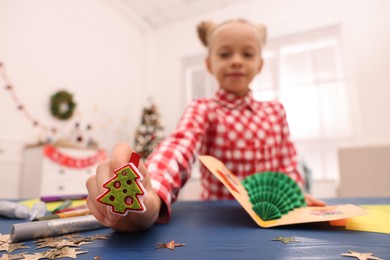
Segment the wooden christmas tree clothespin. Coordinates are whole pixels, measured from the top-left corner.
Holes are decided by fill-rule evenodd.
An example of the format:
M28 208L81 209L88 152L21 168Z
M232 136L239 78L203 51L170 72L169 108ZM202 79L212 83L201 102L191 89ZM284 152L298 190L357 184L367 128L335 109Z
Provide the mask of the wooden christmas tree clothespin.
M108 190L99 196L98 195L97 201L110 206L113 213L124 216L129 212L135 212L142 213L146 211L146 208L142 200L142 196L146 195L146 191L141 182L143 180L143 176L137 168L140 160L140 154L133 152L130 158L130 162L114 171L114 176L103 184L103 187Z

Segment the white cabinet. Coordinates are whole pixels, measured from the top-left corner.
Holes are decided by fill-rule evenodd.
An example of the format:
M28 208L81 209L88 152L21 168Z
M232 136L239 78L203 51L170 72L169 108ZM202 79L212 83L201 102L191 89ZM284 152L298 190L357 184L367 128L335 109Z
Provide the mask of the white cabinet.
M21 184L21 197L27 198L52 195L62 195L87 194L87 190L85 184L88 177L95 173L97 165L105 158L105 152L101 150L76 148L62 147L47 145L42 146L29 147L24 150L24 161Z
M2 180L3 184L0 190L0 199L12 199L19 198L20 194L21 165L23 148L24 148L25 142L24 140L16 139L17 138L0 137L0 179Z

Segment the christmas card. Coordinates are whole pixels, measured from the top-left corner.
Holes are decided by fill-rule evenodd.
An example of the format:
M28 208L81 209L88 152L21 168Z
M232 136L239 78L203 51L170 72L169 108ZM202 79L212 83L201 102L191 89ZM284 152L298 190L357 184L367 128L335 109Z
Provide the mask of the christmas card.
M304 195L300 189L291 178L284 174L271 172L255 174L246 178L242 181L237 177L219 160L211 156L200 156L199 159L206 167L211 172L218 178L258 225L265 228L284 225L315 222L331 221L349 218L366 214L363 209L355 205L350 204L325 206L321 207L308 207L305 202Z

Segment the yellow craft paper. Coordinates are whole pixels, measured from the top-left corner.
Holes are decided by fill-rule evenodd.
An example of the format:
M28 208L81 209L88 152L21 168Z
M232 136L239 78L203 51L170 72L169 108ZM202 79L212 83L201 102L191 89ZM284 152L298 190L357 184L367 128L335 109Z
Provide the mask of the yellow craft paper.
M390 205L360 205L362 208L367 209L372 209L376 211L379 211L383 213L387 213L390 214Z
M315 222L319 222L343 219L366 214L365 210L357 206L351 204L319 207L304 207L295 209L284 215L280 219L264 221L257 215L253 209L246 190L239 179L231 172L226 167L221 161L211 156L200 156L199 159L224 185L258 225L265 228L276 226L292 224Z
M59 207L63 202L64 201L60 201L56 202L48 202L46 203L47 211L52 211ZM32 199L21 201L20 203L25 205L29 207L30 209L36 203L40 201L40 199L36 198L37 199ZM72 203L70 207L74 207L84 205L86 204L86 200L84 199L80 199L82 200L72 200Z
M354 217L347 220L346 229L350 230L365 231L383 233L390 234L390 205L364 205L360 207L363 207L368 214L363 216Z

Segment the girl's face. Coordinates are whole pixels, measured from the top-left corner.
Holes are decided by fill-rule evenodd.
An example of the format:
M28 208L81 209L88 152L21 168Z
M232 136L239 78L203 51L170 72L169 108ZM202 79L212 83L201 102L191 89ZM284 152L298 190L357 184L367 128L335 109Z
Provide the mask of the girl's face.
M215 76L219 84L219 86L239 96L243 96L248 92L250 83L255 76L260 72L263 62L261 57L260 38L256 28L252 25L239 22L231 22L221 26L214 31L210 38L209 53L208 57L206 59L206 63L208 71Z

